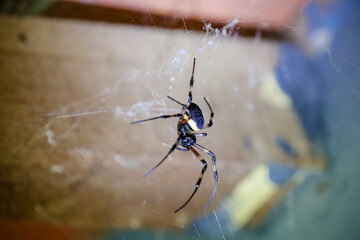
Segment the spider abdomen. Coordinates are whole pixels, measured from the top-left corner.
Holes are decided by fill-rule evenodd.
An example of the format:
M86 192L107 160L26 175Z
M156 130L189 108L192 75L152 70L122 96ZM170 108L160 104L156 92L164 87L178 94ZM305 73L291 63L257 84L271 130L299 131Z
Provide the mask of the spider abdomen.
M190 129L190 130L195 131L197 131L203 128L204 122L204 118L201 110L198 105L194 104L196 103L191 103L188 109L191 117L190 118L188 122L186 123Z

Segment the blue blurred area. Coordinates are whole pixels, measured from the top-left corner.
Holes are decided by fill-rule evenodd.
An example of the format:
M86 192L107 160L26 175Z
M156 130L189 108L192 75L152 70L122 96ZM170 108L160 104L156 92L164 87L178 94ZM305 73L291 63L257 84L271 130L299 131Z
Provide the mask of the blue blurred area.
M325 110L329 97L329 92L334 86L335 81L341 80L343 78L352 78L352 75L345 72L350 64L344 64L344 59L349 59L346 55L355 55L359 56L358 31L359 9L359 1L351 0L345 1L335 1L330 4L320 4L316 2L311 3L304 11L304 15L307 22L306 36L301 41L301 45L290 42L284 42L281 47L280 59L276 71L280 85L292 98L295 107L302 122L308 137L315 143L325 143L327 136L327 127ZM358 61L358 59L350 60L354 66ZM346 81L344 86L348 84Z
M294 175L296 171L295 167L290 166L282 164L270 164L268 165L269 173L269 180L277 185L281 186L289 182L289 180L291 180Z
M276 137L275 139L275 143L278 148L283 151L283 152L294 160L295 159L298 157L298 154L296 150L291 145L291 144L281 137Z
M330 240L334 239L360 239L360 101L360 1L350 0L335 1L330 4L320 4L314 1L305 9L304 14L308 24L306 35L302 46L290 43L282 43L281 57L276 71L280 84L284 90L291 95L297 112L310 139L316 144L320 144L325 150L330 162L329 168L323 172L308 177L304 184L294 190L285 200L271 215L260 231L254 232L249 235L254 239L322 239ZM318 42L319 38L325 40L322 44ZM304 46L311 50L307 52Z

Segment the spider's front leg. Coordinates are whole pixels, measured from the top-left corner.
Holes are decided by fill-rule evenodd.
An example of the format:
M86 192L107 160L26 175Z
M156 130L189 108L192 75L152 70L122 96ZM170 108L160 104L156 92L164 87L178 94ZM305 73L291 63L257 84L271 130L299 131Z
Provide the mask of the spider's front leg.
M136 124L144 122L153 120L157 119L166 118L176 117L180 117L183 115L180 113L176 113L178 114L164 115L163 115L147 119L135 121L131 122L131 124Z
M210 114L210 119L208 124L201 129L203 129L211 127L213 124L212 120L214 116L214 113L209 103L205 97L203 97L209 108L211 113Z
M189 96L188 101L186 107L189 107L192 101L192 90L194 82L194 78L195 64L196 58L194 58L193 63L193 68L191 77L190 81L189 94L188 94Z

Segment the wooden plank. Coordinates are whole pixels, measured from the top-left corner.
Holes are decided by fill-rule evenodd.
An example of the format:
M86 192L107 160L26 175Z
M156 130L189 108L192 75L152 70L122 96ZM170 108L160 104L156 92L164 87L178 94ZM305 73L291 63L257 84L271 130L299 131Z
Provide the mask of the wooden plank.
M206 121L210 115L202 96L207 97L215 113L214 126L206 130L209 136L197 140L217 155L220 182L214 199L207 212L216 207L254 166L260 163L282 163L300 167L322 167L324 163L322 159L315 158L286 96L276 92L271 84L271 73L277 58L277 45L272 42L220 37L210 34L118 25L39 18L21 18L0 16L0 130L2 137L0 144L0 214L1 218L47 221L93 229L112 227L127 228L182 228L201 213L209 198L214 184L211 166L206 174L200 189L188 206L177 214L172 213L190 196L201 169L201 163L189 153L176 152L155 171L144 179L143 174L160 161L176 138L176 119L159 120L139 125L130 125L130 121L180 111L179 106L166 98L168 94L183 103L187 98L193 56L197 58L193 99L203 110ZM274 143L277 136L287 141L297 152L297 157L290 157ZM211 158L202 152L205 159L211 164Z
M252 28L275 31L284 30L287 25L293 23L300 15L300 10L306 1L302 0L270 0L264 1L242 0L198 0L194 2L193 0L172 1L166 0L159 0L155 1L149 0L94 0L89 2L78 0L66 0L68 1L103 6L110 8L127 10L141 13L173 18L184 19L189 19L199 21L204 21L219 24L226 24L231 22L235 25L247 28Z

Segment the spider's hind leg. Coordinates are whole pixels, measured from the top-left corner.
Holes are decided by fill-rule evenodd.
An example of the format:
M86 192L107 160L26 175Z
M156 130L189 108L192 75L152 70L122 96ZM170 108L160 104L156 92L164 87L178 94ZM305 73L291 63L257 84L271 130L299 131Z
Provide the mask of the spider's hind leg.
M205 152L211 156L212 158L213 169L214 175L215 184L213 190L212 194L210 198L210 199L205 207L205 210L208 207L215 195L216 190L218 182L218 174L216 166L216 158L215 154L203 147L197 144L194 144L194 146Z
M151 173L153 171L160 165L164 162L167 157L176 149L179 144L179 137L170 149L166 156L156 165L151 169L147 172L145 173L143 177L145 177Z
M196 157L202 162L203 166L203 167L198 180L195 185L195 189L187 201L180 207L176 210L175 209L175 213L179 211L187 205L195 194L200 186L201 182L205 172L206 172L207 168L207 164L206 162L198 152L192 147L188 148L193 152Z

